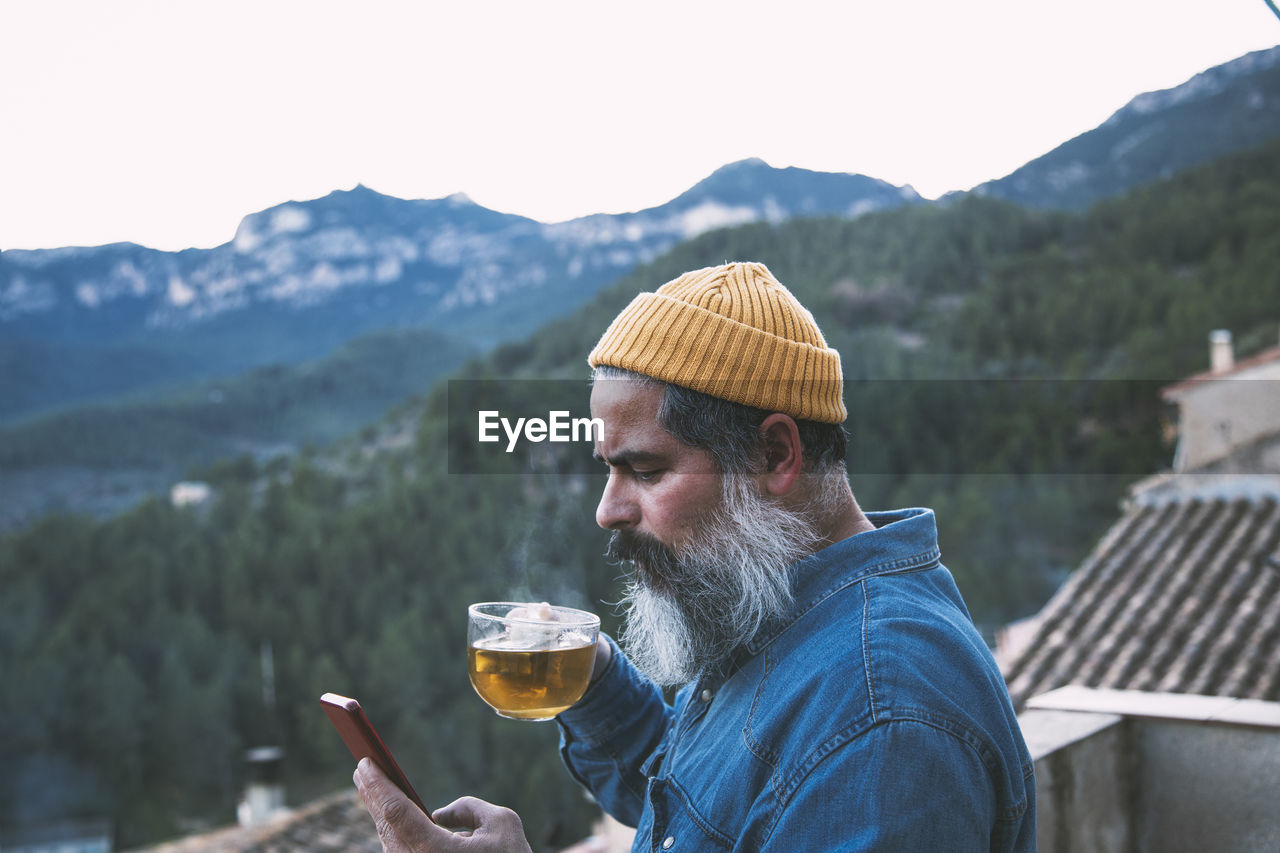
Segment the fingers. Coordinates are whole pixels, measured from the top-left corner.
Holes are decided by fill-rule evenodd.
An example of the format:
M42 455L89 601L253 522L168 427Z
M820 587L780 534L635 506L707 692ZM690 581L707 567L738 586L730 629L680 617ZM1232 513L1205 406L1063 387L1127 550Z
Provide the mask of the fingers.
M435 811L432 816L440 825L455 828L475 830L494 821L508 824L519 819L515 812L474 797L463 797Z
M434 813L434 824L370 759L361 759L353 778L362 798L373 819L385 853L417 853L423 851L471 850L498 853L530 853L521 820L514 811L471 797L464 797ZM445 827L469 830L455 834Z
M510 809L492 804L474 797L463 797L433 813L433 819L441 826L470 830L470 847L480 850L507 851L530 851L529 845L524 835L522 822L518 815Z
M369 758L361 760L352 778L374 822L385 853L404 853L442 849L441 844L452 840L451 832L438 828Z

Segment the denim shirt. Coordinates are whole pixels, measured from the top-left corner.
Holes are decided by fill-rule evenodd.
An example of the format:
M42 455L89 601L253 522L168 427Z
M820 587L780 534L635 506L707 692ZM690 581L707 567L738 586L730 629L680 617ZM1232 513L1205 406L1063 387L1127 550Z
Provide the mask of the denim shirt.
M1002 676L970 617L950 573L940 562L933 511L911 509L868 515L877 529L847 538L793 565L794 606L786 617L771 623L727 662L678 691L673 705L614 648L613 660L579 703L559 716L562 755L571 773L592 792L606 812L637 830L633 851L735 850L740 851L1035 851L1034 772Z

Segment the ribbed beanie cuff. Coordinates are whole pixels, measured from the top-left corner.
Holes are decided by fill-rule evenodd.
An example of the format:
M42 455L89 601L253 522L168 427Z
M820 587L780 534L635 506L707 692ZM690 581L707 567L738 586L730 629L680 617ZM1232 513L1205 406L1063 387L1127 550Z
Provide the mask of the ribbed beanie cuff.
M650 293L641 293L617 316L587 359L592 368L605 365L628 370L727 400L812 421L841 424L848 416L842 398L842 375L838 351L828 347L809 311L760 263L735 263L689 272Z

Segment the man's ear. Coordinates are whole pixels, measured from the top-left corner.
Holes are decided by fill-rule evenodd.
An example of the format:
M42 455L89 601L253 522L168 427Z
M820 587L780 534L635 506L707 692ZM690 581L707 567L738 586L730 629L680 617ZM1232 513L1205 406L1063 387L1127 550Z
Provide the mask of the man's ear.
M790 492L798 480L803 469L803 447L795 420L786 414L774 413L765 418L759 428L765 451L765 467L760 477L762 487L772 495L781 496Z

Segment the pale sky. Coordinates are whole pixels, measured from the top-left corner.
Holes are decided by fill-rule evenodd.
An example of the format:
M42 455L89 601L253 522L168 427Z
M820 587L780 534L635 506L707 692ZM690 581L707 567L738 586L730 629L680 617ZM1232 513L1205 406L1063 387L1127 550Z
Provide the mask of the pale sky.
M776 166L859 173L913 187L927 198L1000 177L1100 122L1140 92L1173 87L1207 68L1280 42L1280 22L1262 0L915 0L773 0L769 2L484 0L354 2L245 0L0 0L0 249L90 245L126 240L161 249L214 246L230 240L242 216L287 201L314 198L359 184L402 198L437 198L461 191L487 207L551 222L598 212L618 213L663 204L725 163L757 156Z

